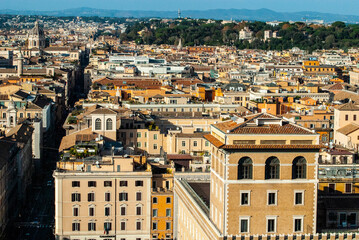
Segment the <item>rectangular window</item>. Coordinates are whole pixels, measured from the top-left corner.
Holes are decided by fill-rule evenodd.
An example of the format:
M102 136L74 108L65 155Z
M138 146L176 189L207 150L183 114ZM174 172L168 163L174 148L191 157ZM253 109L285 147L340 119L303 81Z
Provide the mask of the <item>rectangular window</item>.
M171 203L171 198L169 197L166 198L166 203L169 204L167 203Z
M111 202L111 193L105 193L105 201L109 202L110 200Z
M157 209L153 209L153 212L152 210L153 217L157 217L158 215L158 210Z
M249 218L245 217L247 218L240 218L240 232L243 233L248 233L249 231Z
M96 223L92 222L89 222L88 225L88 231L96 231Z
M96 187L96 181L89 181L88 183L88 187Z
M135 181L135 185L136 187L139 186L143 186L143 181L137 180L139 181Z
M136 209L136 215L142 215L142 207L141 206L137 206Z
M105 207L105 216L110 216L110 207Z
M126 181L120 181L120 187L127 187L128 186L128 182Z
M141 230L142 227L140 226L142 225L140 221L137 221L136 224L136 230Z
M348 121L348 115L345 115L345 121Z
M152 224L152 228L153 230L157 230L157 222L153 222Z
M72 193L72 202L79 201L77 202L81 201L81 197L80 193Z
M329 184L329 190L328 188L329 193L334 193L335 191L335 184Z
M73 210L73 216L78 216L79 214L79 208L78 207L74 207Z
M267 218L267 231L268 233L272 233L276 232L276 218Z
M80 187L80 181L72 181L72 187Z
M185 141L182 141L182 147L185 147L186 145Z
M122 232L123 231L126 230L126 222L122 221L120 225L121 227Z
M267 205L276 205L277 203L277 199L276 192L268 192L267 201Z
M353 115L353 121L356 121L356 115Z
M166 217L171 217L171 209L166 209Z
M154 150L157 150L158 147L157 144L154 144L153 147Z
M137 132L137 138L141 138L141 132Z
M356 226L357 224L357 220L356 222L357 216L357 214L355 213L348 213L347 218L347 224L351 226Z
M294 220L294 232L302 232L303 230L303 217L295 217Z
M347 183L345 186L345 193L352 193L352 184L351 183Z
M112 187L112 181L104 181L104 187Z
M121 206L120 213L121 211L121 216L125 216L126 214L126 207L125 206Z
M119 194L119 200L122 201L128 201L128 193L124 192L123 192Z
M104 225L104 230L107 232L111 230L112 230L112 223L110 222L105 222Z
M197 141L194 141L193 144L194 147L198 146L197 145Z
M94 216L94 207L90 207L89 210L89 216Z
M171 222L166 222L166 230L171 230Z
M137 147L140 148L141 146L141 142L137 142Z
M80 223L72 223L72 231L80 231Z
M88 202L92 202L95 201L95 198L94 195L95 197L94 193L88 193Z
M250 192L248 191L244 191L242 192L241 190L240 195L240 205L245 206L249 206L250 204Z
M154 140L157 140L158 138L157 134L154 134Z
M141 201L142 199L142 193L141 192L137 192L136 195L136 201Z
M121 170L121 166L119 165L117 165L117 172L120 172Z
M153 199L153 203L156 204L158 203L158 201L157 197L154 197Z
M295 191L294 195L295 197L295 205L303 205L304 203L304 192L302 191Z

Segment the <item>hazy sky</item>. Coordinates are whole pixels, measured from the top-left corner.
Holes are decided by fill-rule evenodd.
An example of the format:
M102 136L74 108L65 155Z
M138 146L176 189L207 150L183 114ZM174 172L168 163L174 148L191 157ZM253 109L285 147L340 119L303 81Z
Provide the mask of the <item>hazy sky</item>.
M27 10L49 10L64 9L82 7L88 7L106 9L131 10L176 10L179 8L182 10L200 10L222 8L243 8L252 9L267 8L272 10L284 12L308 11L312 11L344 14L359 15L359 0L0 0L0 9Z

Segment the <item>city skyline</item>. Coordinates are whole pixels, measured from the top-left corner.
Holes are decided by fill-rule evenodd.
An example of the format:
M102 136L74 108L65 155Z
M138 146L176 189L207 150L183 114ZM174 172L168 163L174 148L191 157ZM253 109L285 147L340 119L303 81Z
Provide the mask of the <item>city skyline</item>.
M200 4L207 8L219 6L213 0L175 3L171 0L161 5L163 0L123 2L122 8L157 9L153 10L115 10L122 1L104 0L101 5L89 0L86 8L83 0L46 3L42 0L33 0L33 10L0 10L0 240L226 240L295 240L350 240L359 239L359 31L359 16L314 12L282 12L265 8L250 10L244 7L265 7L262 0L255 0L251 3L238 0L224 0L218 10L187 10L183 7L195 9ZM272 7L300 10L307 8L326 10L322 0L303 1L289 5L282 0L272 0ZM22 8L31 7L26 1L15 0L16 4L24 3ZM344 0L342 9L347 9L350 0ZM40 2L43 8L54 8L50 11L40 9ZM226 8L231 4L242 9Z
M142 0L135 0L130 2L109 0L105 0L100 2L92 0L87 1L81 0L74 2L69 0L50 2L43 0L28 1L22 0L16 0L14 1L4 2L2 5L1 10L7 9L16 10L34 10L41 11L64 10L74 8L86 7L100 9L132 10L145 11L173 11L178 9L185 10L199 10L222 9L246 9L255 10L265 8L279 12L293 12L308 11L326 13L330 13L350 15L358 15L356 9L359 9L359 2L352 0L343 0L339 6L335 0L329 0L325 1L321 0L313 0L315 1L305 0L289 4L283 0L273 0L269 1L265 0L246 1L240 0L225 0L220 2L211 0L210 1L198 0L194 2L193 1L185 0L180 2L159 0L146 1Z

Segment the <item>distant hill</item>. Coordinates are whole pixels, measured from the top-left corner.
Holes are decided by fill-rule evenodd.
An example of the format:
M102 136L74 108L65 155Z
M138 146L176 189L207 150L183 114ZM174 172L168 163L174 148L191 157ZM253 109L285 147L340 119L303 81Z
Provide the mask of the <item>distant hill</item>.
M278 20L279 21L291 21L317 20L323 20L326 22L342 21L350 23L359 23L359 16L353 15L347 15L324 13L306 11L304 12L278 12L267 9L250 10L248 9L213 9L211 10L185 10L181 12L182 17L211 19L236 20L247 20L270 21ZM148 11L126 10L112 10L88 8L74 8L70 9L51 11L35 11L27 10L23 11L6 9L0 10L0 14L23 15L36 15L61 16L88 16L111 17L123 17L144 18L148 17L169 18L177 18L177 11Z

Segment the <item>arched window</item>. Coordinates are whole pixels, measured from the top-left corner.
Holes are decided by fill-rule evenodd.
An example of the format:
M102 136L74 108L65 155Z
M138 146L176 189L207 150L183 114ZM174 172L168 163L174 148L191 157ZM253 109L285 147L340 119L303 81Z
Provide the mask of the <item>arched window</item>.
M95 121L95 130L101 130L101 119L99 118L98 117Z
M252 179L252 169L253 163L250 157L244 157L240 159L238 163L238 174L237 179Z
M292 178L295 179L305 179L306 177L306 160L305 158L300 156L295 158L292 163Z
M279 179L280 173L280 162L278 158L276 157L271 157L267 159L265 165L265 179Z
M106 130L112 130L112 124L113 126L112 122L113 123L112 120L113 119L108 118L106 121Z

